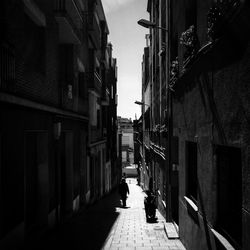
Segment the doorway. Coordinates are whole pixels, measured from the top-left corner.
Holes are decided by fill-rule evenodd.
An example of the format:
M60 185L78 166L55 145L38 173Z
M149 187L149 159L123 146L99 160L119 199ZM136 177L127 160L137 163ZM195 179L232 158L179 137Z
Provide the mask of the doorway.
M48 223L49 196L48 159L48 133L39 131L30 131L25 133L25 223L26 231L28 234L33 231L34 228L40 227L44 224Z
M67 132L63 132L61 135L60 152L60 166L59 164L60 170L60 214L61 220L63 220L69 215L73 212L73 136L72 132L68 131Z
M242 245L242 216L241 212L242 200L242 171L241 156L241 152L240 148L231 147L225 146L216 146L217 172L217 227L231 242L237 248Z

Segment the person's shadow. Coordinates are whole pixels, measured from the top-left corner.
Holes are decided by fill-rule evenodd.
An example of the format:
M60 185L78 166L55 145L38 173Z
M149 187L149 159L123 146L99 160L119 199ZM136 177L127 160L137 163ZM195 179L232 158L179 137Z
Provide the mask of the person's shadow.
M147 223L154 224L154 223L158 223L158 219L156 216L155 218L151 218L147 219Z
M131 208L127 206L123 207L125 206L120 206L120 208L127 209Z

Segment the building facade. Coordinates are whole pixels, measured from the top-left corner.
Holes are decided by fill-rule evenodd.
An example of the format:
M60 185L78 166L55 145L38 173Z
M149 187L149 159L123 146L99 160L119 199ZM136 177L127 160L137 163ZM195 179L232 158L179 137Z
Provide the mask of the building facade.
M142 100L141 104L142 116L142 135L141 154L145 156L141 160L142 169L141 174L142 183L145 189L152 189L156 192L158 199L158 209L166 216L167 191L166 187L167 171L167 156L168 151L166 150L168 141L167 136L167 110L166 106L167 98L167 90L166 80L168 77L168 71L166 71L168 57L166 55L166 41L167 37L165 29L150 29L148 35L146 35L146 46L144 49L142 64ZM161 27L166 27L166 21L167 9L166 1L148 1L147 7L147 11L149 14L149 18L152 23L156 23Z
M1 78L0 87L0 241L0 247L20 243L27 239L35 238L38 233L63 222L75 212L97 199L116 185L117 176L119 172L116 147L109 148L109 140L117 142L116 123L116 60L112 58L111 47L107 41L108 29L101 1L73 0L64 0L46 1L42 0L22 1L10 0L12 1L1 1L1 16L0 21L1 29L0 74ZM106 139L109 132L113 137Z
M148 167L149 178L153 177L153 187L158 194L159 205L163 204L167 221L173 222L184 245L189 249L249 249L250 220L249 205L249 143L248 137L249 133L248 118L250 107L248 103L249 95L249 18L250 10L248 1L179 1L149 0L147 10L150 15L151 27L149 31L150 42L144 51L149 50L149 61L145 59L148 52L144 52L143 65L148 63L148 72L143 69L143 80L149 76L149 89L143 81L142 101L144 105L143 119L144 123L142 148L144 152L142 161ZM147 115L146 104L150 105L149 140L147 133ZM147 95L151 98L148 103Z

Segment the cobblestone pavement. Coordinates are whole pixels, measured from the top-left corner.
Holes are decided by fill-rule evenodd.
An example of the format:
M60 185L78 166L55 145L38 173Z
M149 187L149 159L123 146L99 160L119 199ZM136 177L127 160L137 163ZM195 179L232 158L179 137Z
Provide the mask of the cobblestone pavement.
M137 250L143 249L148 250L152 249L153 250L186 250L179 239L168 239L165 232L164 227L164 219L162 215L157 211L158 223L147 223L146 220L143 200L145 195L140 187L135 184L135 179L127 179L127 183L129 184L130 194L128 198L127 203L128 208L117 208L117 211L120 213L104 245L103 250L111 249L109 250L132 249Z
M135 179L126 179L130 189L130 194L127 203L127 208L122 208L117 189L113 192L86 209L82 210L66 223L55 229L47 233L39 242L37 241L28 248L26 247L23 249L35 249L39 250L56 249L83 250L117 250L124 249L128 250L133 249L137 250L141 249L150 250L185 250L180 240L172 239L168 239L164 230L164 219L157 210L157 216L159 219L157 223L147 223L146 220L143 200L145 195L141 188L137 185Z

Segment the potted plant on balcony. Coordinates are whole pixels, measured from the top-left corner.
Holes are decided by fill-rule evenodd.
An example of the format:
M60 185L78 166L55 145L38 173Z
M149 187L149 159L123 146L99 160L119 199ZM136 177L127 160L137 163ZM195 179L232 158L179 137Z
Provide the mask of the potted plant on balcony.
M189 63L190 64L193 61L194 57L198 50L198 39L196 33L196 31L194 25L191 25L188 29L181 34L180 40L180 44L184 46L185 48L184 58L183 65L183 69L185 72L185 69Z

